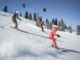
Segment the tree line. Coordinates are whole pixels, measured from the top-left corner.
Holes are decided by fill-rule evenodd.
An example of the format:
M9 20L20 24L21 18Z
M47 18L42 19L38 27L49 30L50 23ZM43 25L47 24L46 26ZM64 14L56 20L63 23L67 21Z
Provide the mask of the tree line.
M63 19L59 20L56 18L51 19L53 20L48 20L46 17L46 22L45 23L47 27L47 29L52 29L53 25L58 25L59 27L59 31L63 31L68 30L71 34L73 31L71 24L70 26L66 26L66 24L65 24ZM31 13L27 13L29 12L27 11L26 10L24 18L31 20L34 20L35 21L37 26L39 26L40 22L42 22L42 16L39 15L39 13L35 13L34 12L33 17ZM77 29L76 27L77 31L77 35L80 35L80 25L77 25ZM6 4L3 9L4 12L8 12L8 9ZM24 3L22 4L23 8L25 8L25 4ZM22 17L22 13L20 13L21 18Z

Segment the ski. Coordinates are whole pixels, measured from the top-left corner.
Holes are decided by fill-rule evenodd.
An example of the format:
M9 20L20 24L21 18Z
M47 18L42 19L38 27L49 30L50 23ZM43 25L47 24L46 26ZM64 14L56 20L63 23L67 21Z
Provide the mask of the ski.
M53 48L58 51L65 52L66 52L66 49L64 48L58 48L50 46Z
M26 32L18 28L15 28L12 26L9 27L17 30L21 32Z

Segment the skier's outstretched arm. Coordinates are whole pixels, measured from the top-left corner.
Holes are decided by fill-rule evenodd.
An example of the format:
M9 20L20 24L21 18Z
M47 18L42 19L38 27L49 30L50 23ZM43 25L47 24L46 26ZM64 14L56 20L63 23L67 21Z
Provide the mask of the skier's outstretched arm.
M22 19L20 17L16 17L20 20Z
M54 35L60 38L60 35L55 33L57 32L55 31L54 30Z

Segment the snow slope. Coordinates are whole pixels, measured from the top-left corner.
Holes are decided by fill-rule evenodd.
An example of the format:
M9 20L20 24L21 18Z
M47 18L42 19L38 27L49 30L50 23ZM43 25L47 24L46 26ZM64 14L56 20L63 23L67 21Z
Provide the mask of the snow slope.
M34 21L30 21L26 19L22 18L22 21L20 21L18 20L19 25L19 29L23 30L25 32L21 32L17 30L9 28L11 27L9 26L14 26L14 25L11 20L11 16L13 15L6 13L5 13L1 11L0 12L0 60L80 60L80 36L77 36L75 32L71 33L67 32L61 32L59 31L56 33L60 34L61 38L55 38L58 40L56 40L58 47L63 48L65 48L65 52L63 52L59 50L53 49L55 48L50 47L52 43L52 41L48 38L50 30L45 29L45 30L47 33L42 32L39 30L41 30L40 28L36 26Z

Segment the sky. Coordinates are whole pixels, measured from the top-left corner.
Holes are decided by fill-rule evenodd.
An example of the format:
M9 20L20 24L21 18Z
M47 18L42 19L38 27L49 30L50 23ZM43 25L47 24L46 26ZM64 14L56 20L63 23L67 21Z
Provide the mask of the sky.
M41 15L42 17L45 22L46 18L50 20L50 22L53 18L57 18L59 20L63 19L65 24L68 26L71 25L73 29L76 29L76 26L79 25L80 25L80 1L78 0L0 0L0 8L1 6L0 10L2 10L6 4L8 7L8 12L12 14L13 14L15 10L17 10L24 15L26 10L27 12L28 10L28 12L33 14L34 12L39 13L40 17ZM26 8L24 8L22 7L22 3L25 3L26 4ZM46 12L43 12L43 8L46 8L47 9Z

